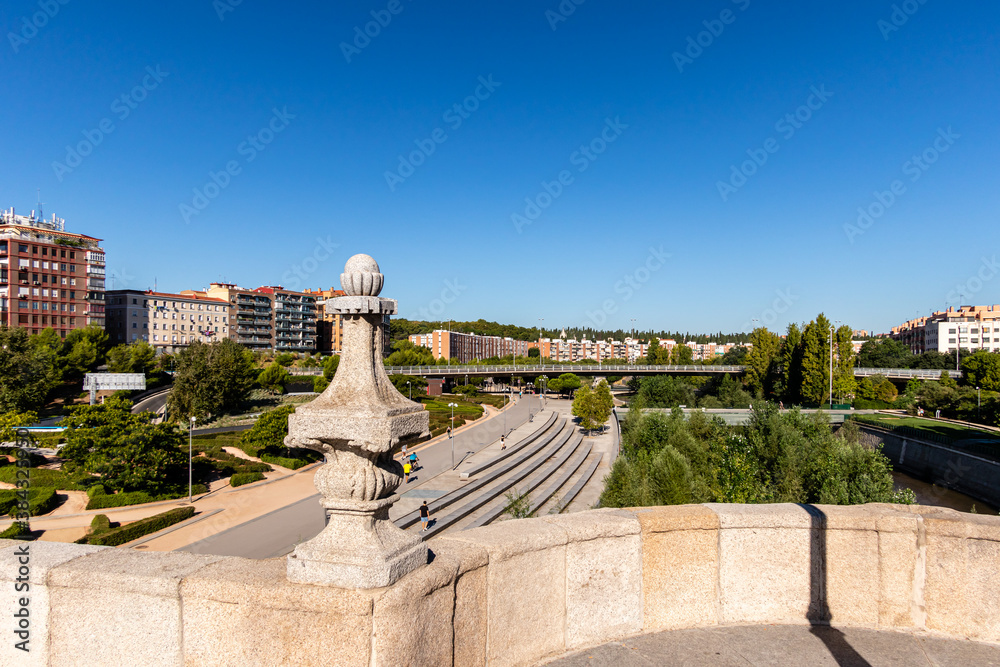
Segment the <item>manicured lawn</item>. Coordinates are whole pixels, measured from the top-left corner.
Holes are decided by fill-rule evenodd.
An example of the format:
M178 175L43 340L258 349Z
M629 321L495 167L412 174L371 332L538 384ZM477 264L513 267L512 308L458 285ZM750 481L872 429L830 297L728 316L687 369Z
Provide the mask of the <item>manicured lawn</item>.
M929 419L914 417L895 417L884 415L871 415L887 426L904 426L933 433L943 437L955 440L971 439L988 440L993 440L1000 444L1000 434Z

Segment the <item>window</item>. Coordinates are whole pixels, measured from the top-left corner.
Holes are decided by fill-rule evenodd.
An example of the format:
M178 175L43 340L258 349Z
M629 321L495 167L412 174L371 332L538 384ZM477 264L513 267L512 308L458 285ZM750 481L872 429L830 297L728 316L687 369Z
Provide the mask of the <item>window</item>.
M132 323L132 328L135 329L137 328L137 323L135 322Z
M38 247L39 246L32 246L32 254L33 254L37 255L39 250Z
M137 300L138 299L134 298L132 300L132 305L137 305Z
M66 258L66 252L65 250L61 250L60 253L60 257L62 258Z
M74 251L70 251L69 254L69 259L75 259L75 253Z
M69 264L69 270L71 273L75 273L76 265L71 264L70 266Z
M158 335L154 334L153 336L153 340L154 342L158 341Z
M25 244L19 244L18 249L20 253L27 253L28 251L28 246Z
M956 341L956 339L954 338L949 338L948 341L950 344L954 344Z

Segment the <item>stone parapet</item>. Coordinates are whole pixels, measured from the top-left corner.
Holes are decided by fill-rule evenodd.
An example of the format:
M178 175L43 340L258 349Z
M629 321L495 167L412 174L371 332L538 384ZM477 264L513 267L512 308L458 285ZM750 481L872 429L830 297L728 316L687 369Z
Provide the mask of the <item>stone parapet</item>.
M389 587L357 590L289 582L283 559L262 561L181 553L154 553L57 543L0 543L0 613L11 619L22 595L29 597L31 652L23 655L9 640L0 645L0 664L341 665L522 665L639 633L692 627L756 624L823 624L914 632L1000 643L1000 517L964 514L940 508L911 506L694 505L590 512L511 521L430 540L430 564L409 573ZM13 592L27 548L29 591Z

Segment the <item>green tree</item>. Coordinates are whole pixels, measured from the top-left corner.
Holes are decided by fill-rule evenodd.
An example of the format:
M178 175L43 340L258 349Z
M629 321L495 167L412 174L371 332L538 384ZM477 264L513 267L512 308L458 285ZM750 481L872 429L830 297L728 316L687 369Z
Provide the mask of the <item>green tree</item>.
M648 365L659 365L662 363L661 358L661 347L658 338L652 337L649 343L646 356Z
M175 378L168 405L170 413L175 419L185 419L192 415L202 419L236 410L245 404L258 373L251 353L234 341L227 338L207 344L195 342L177 355Z
M746 370L744 380L751 394L771 394L777 370L781 339L764 327L758 327L751 333L750 338L751 347L747 353L744 363Z
M0 412L22 412L38 410L44 404L45 398L58 376L54 358L50 355L39 353L25 329L19 328L10 328L5 325L0 325Z
M187 459L180 450L183 437L172 424L151 424L153 414L148 412L136 414L131 413L132 402L119 396L110 396L100 405L75 407L60 424L69 427L66 432L67 444L60 452L60 456L80 469L99 475L105 488L121 491L145 491L153 495L163 493L179 482L186 467Z
M721 365L743 365L747 356L749 351L747 347L740 345L732 348L722 356L720 361Z
M857 386L854 374L854 369L856 356L854 352L853 341L853 331L848 325L843 325L834 333L834 349L835 359L833 383L834 395L838 397L846 397L854 394Z
M857 364L859 368L908 368L914 363L914 356L906 345L890 338L879 338L866 341L862 346L857 357Z
M965 375L965 380L968 385L988 391L1000 391L1000 353L980 350L965 358L962 362L962 369Z
M821 313L816 319L808 324L803 332L802 377L802 387L801 391L804 402L814 404L824 404L829 396L829 370L830 348L829 340L830 332L830 321Z
M331 382L321 375L315 377L313 381L313 391L317 393L322 393L329 385Z
M291 366L295 359L295 355L294 354L286 352L276 354L274 359L274 363L276 363L283 367Z
M283 406L263 413L257 420L252 428L244 432L241 438L241 447L246 453L257 456L267 449L275 449L284 447L284 439L288 434L288 416L296 411L294 406Z
M802 334L798 325L793 323L788 326L782 349L782 358L785 400L793 405L802 402Z
M110 372L119 373L140 373L149 374L156 366L156 351L149 343L143 340L138 340L130 344L121 344L112 348L107 355L108 368Z
M580 388L582 383L579 377L571 373L565 373L556 378L549 380L548 385L548 391L566 394L571 394Z
M260 386L265 389L279 394L284 393L286 384L291 380L291 375L288 370L277 362L272 362L258 376L257 381Z
M323 362L323 375L328 381L332 381L339 365L340 355L332 355Z
M104 329L95 325L70 331L67 335L61 353L62 368L64 375L75 378L82 377L85 373L93 371L99 366L105 363L107 352L109 347L108 336Z
M32 425L38 421L38 417L36 413L31 411L23 412L12 411L0 413L0 443L5 442L13 442L16 438L16 429L19 427L24 427Z

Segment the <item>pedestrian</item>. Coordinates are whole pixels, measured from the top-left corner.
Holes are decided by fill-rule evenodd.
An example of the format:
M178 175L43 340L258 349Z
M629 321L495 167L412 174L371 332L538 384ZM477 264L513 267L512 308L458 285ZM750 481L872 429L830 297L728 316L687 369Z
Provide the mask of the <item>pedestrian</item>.
M419 509L420 513L420 518L422 527L421 532L426 531L428 527L429 517L429 509L427 501L423 501L423 502Z
M452 427L450 426L448 426L447 431L447 437L450 439L452 436Z
M784 409L783 402L784 401L779 401L779 409L782 410Z
M417 456L415 452L411 452L409 455L409 462L411 466L411 469L415 471L417 464L418 460Z
M403 443L402 448L401 452L404 460L407 456L407 446L408 445L404 444Z
M408 483L412 467L408 461L404 463L403 467L405 479L405 482Z
M503 433L500 440L501 442L501 450L505 450L506 446L505 441L505 436Z

